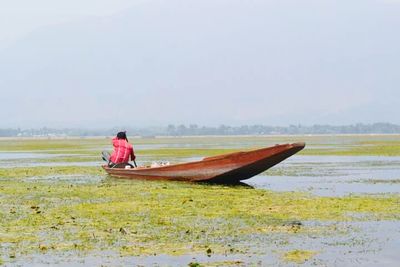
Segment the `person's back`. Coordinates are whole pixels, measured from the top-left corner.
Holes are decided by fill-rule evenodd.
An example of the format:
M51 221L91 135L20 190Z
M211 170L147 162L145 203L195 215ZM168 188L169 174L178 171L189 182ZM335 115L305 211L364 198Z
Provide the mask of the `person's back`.
M128 140L125 132L119 132L116 137L113 138L112 141L114 148L114 150L110 158L111 163L115 164L124 163L128 163L130 158L132 159L130 160L135 160L134 150L132 145L128 143Z

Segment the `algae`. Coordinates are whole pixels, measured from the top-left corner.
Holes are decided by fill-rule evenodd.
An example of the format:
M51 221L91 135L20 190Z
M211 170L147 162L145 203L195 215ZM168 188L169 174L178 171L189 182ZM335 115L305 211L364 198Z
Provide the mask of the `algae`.
M42 166L40 167L29 167L7 168L0 168L0 178L17 178L36 177L54 175L69 175L73 174L88 175L98 175L105 174L101 167L93 166L86 166L82 167L76 166Z
M344 197L320 197L298 192L287 192L281 193L238 186L120 180L108 177L100 167L84 166L22 167L16 168L0 168L0 241L3 260L11 261L20 255L71 253L90 253L94 251L113 251L122 256L163 254L180 255L189 253L216 254L238 254L257 253L257 248L273 234L293 236L318 236L346 234L346 230L340 229L328 222L356 222L374 220L400 220L400 198L399 194L387 195L352 195ZM350 155L397 155L399 147L398 136L360 136L310 137L306 136L286 137L231 137L130 139L135 144L146 146L136 150L139 159L169 158L202 157L287 142L306 141L308 148L301 153L319 155L340 153ZM28 151L40 153L69 154L73 155L38 160L42 162L76 162L95 159L102 149L111 149L110 139L47 140L0 140L0 151ZM284 258L289 262L303 262L314 257L314 252L298 250L286 252ZM69 175L78 175L88 178L94 176L99 178L93 183L76 183L59 179L47 181L36 177L60 177ZM293 175L312 171L312 166L295 166L288 170L277 168L269 172L275 175L289 173ZM327 222L327 226L312 226L305 222ZM279 244L286 246L284 237Z
M232 249L231 244L237 245L237 250L247 251L244 243L249 242L254 234L263 234L277 232L292 234L314 233L316 229L286 222L291 221L326 220L331 221L367 220L372 218L387 219L399 219L400 209L399 196L374 197L370 196L352 196L339 198L329 197L317 197L300 193L282 193L238 187L167 182L129 181L124 180L106 179L100 184L84 184L29 182L19 179L0 180L0 213L1 231L0 242L9 244L17 253L40 253L44 250L63 251L90 251L94 249L107 250L111 248L124 255L150 255L156 253L163 253L180 255L190 252L204 252L211 248L213 253L225 253ZM329 232L328 228L321 231Z
M292 262L299 264L302 264L309 260L313 258L317 253L316 251L303 250L299 250L297 249L295 250L289 251L285 253L284 252L283 258L285 261Z

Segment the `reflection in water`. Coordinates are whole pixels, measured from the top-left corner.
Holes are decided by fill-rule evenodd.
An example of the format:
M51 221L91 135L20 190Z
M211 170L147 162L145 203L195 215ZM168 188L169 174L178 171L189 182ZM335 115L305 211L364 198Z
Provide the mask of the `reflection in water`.
M251 185L244 182L240 182L226 183L210 182L201 182L201 184L218 185L232 187L242 187L250 189L253 189L256 188Z

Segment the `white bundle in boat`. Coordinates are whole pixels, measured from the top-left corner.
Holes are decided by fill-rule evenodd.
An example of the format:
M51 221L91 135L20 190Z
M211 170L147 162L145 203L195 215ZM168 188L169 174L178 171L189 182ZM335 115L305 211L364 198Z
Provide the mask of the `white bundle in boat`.
M163 162L152 162L151 165L152 168L155 167L167 166L170 165L170 162L166 161L161 161Z

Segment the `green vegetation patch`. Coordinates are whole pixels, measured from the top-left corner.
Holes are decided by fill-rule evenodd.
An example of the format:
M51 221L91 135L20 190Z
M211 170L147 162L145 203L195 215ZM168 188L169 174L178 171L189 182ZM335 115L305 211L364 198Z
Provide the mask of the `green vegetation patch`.
M293 262L298 264L302 264L309 260L313 258L317 253L316 251L302 250L291 250L293 251L289 251L283 254L283 259L288 262Z
M314 220L340 221L347 220L365 220L373 218L386 219L399 219L400 210L399 197L395 195L382 197L360 196L352 196L340 198L330 197L319 197L298 193L280 193L237 186L208 185L184 183L119 180L111 178L105 178L102 183L72 184L64 182L48 183L41 181L26 181L22 179L4 179L0 181L0 243L4 244L8 254L37 253L52 251L73 251L114 250L122 255L181 254L190 252L201 253L246 253L255 234L262 235L276 232L289 234L328 233L329 229L317 229L305 226L300 222Z
M282 193L236 186L210 185L185 183L120 180L108 177L100 167L57 166L43 167L0 168L0 239L2 260L6 261L23 254L76 252L113 251L122 255L137 255L201 253L208 254L231 254L248 253L260 246L256 242L268 242L269 236L275 233L286 235L321 235L338 234L339 230L330 226L308 226L307 221L325 221L330 222L359 220L400 220L400 195L328 197L313 196L304 193L286 192ZM307 148L300 153L312 155L400 155L400 145L395 136L376 137L366 136L316 137L289 136L285 137L243 137L132 139L133 144L155 145L137 151L138 160L164 158L172 162L186 157L206 157L258 147L264 147L280 143L307 141ZM111 150L110 139L34 140L0 140L0 151L30 151L39 153L74 154L45 159L34 159L39 162L68 162L94 160L104 148ZM283 256L288 262L300 263L312 258L316 252L297 250L288 252ZM69 181L54 179L50 182L42 179L29 179L37 177L59 177L79 174L82 178L101 177L89 183L73 183ZM269 171L274 175L312 172L314 166L308 165L289 169L274 168Z
M334 146L330 147L319 148L321 147L313 148L312 146L306 147L307 148L299 153L306 155L326 155L349 156L362 156L366 155L377 156L400 156L400 142L395 140L389 141L375 141L372 140L368 141L355 141L350 144L341 145L339 148Z
M95 175L104 174L104 170L99 166L87 166L83 167L75 166L43 166L39 167L29 167L7 168L0 168L0 178L17 178L38 177L54 175L60 176L61 175L77 175L75 174L84 175Z
M69 139L53 140L55 139L28 139L30 140L22 139L15 139L11 140L0 140L0 151L35 151L40 150L38 151L49 150L71 150L89 148L96 144L99 144L96 139L89 140ZM101 143L105 143L102 139Z

